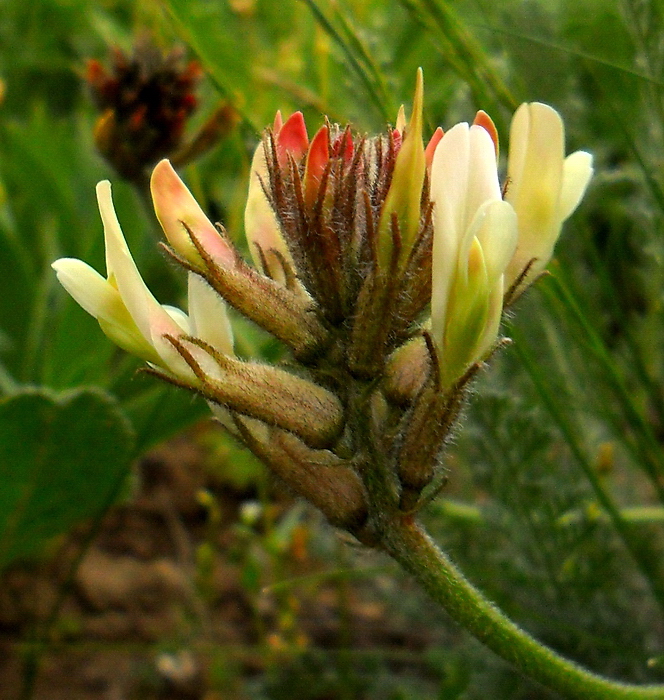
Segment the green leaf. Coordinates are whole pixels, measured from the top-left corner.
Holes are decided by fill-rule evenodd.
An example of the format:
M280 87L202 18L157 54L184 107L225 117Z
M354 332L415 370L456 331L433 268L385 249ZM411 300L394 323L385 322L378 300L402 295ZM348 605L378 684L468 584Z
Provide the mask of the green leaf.
M64 533L82 519L100 517L117 494L127 472L133 452L133 432L128 422L111 398L99 391L83 389L56 396L34 390L15 395L0 402L0 553L0 569L17 558L33 555L52 537Z

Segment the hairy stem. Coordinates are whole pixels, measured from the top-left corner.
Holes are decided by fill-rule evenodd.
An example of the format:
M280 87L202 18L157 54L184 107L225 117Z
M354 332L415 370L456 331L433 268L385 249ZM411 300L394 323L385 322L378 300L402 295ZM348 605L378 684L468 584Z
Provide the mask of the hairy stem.
M393 517L382 521L382 548L416 579L434 600L438 602L455 621L502 658L512 664L522 673L571 700L611 700L618 699L633 700L664 699L664 685L637 686L612 681L591 673L539 643L516 625L474 587L411 517Z

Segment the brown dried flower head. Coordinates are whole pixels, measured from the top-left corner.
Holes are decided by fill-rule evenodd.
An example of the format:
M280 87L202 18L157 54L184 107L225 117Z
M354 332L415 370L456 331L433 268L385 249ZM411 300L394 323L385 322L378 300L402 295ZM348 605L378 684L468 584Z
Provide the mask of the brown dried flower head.
M111 49L110 68L106 68L99 60L91 59L87 62L86 77L94 102L101 113L95 127L95 142L100 152L121 176L134 183L146 185L150 170L161 158L168 157L177 164L183 165L208 150L233 127L237 119L235 111L228 105L221 105L191 141L185 142L186 125L198 106L196 91L202 75L202 69L196 61L186 61L184 49L177 48L165 53L147 38L143 37L137 41L132 54L128 55L119 48Z

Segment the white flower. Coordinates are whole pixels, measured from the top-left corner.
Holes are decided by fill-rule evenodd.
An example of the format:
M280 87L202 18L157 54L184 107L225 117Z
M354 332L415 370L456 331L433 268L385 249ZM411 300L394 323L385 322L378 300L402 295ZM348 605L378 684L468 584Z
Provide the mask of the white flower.
M103 331L112 341L123 349L149 362L158 363L160 358L152 346L143 336L131 317L116 287L83 261L71 258L61 258L51 264L56 273L58 280L83 309L97 319Z
M104 228L107 280L85 263L76 259L65 258L55 261L52 265L61 284L86 311L96 318L105 334L119 346L166 371L189 382L194 379L191 369L165 336L195 335L224 353L232 355L232 335L224 303L206 282L193 273L189 274L189 317L181 310L159 304L142 279L129 250L113 207L110 182L104 181L97 185L97 197Z
M504 287L504 271L514 253L517 237L515 212L510 204L502 200L497 170L495 146L488 132L482 126L463 123L455 126L445 134L436 148L431 169L431 198L434 203L434 231L432 277L431 330L439 357L442 385L447 389L474 364L486 357L496 340L501 316Z

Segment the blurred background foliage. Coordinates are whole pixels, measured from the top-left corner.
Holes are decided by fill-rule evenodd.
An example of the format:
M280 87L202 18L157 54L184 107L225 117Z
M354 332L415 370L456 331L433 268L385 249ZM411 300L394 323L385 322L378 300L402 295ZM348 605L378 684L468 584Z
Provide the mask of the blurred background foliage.
M63 533L83 518L97 522L107 505L122 495L132 460L206 416L204 403L136 373L139 363L113 348L92 320L58 286L49 263L60 256L80 257L103 271L103 243L93 184L111 178L119 217L140 269L162 303L179 304L185 280L158 252L158 227L142 191L118 177L95 149L96 111L84 80L88 58L106 63L111 45L130 54L137 37L149 36L165 51L178 44L203 66L198 109L186 130L193 135L221 103L231 105L239 116L216 147L181 171L202 205L241 244L249 163L261 129L272 122L275 112L302 109L313 132L323 115L367 133L380 130L412 96L416 67L425 69L427 129L472 119L477 108L488 110L498 125L505 157L510 115L520 102L539 100L553 105L565 117L568 151L582 148L595 154L596 175L583 205L568 223L549 276L521 301L505 332L516 342L498 355L480 379L462 428L448 452L449 484L425 515L433 534L476 584L540 639L599 672L637 682L664 678L664 573L662 562L664 515L663 269L664 179L664 5L644 0L461 0L453 3L442 0L161 0L149 1L3 0L0 16L0 329L0 565L35 553L48 535ZM380 654L339 659L312 652L296 655L247 687L248 697L541 698L546 696L464 635L447 631L447 622L420 594L384 585L380 590L398 614L441 630L426 654L427 674L417 677L391 671ZM215 448L232 478L262 481L245 456L217 435ZM280 350L272 343L238 320L239 351L272 359ZM88 437L104 429L127 447L120 450ZM329 531L317 524L322 551L334 552ZM29 446L39 435L47 448L33 455Z

